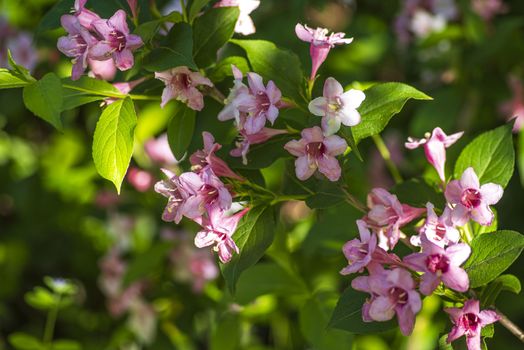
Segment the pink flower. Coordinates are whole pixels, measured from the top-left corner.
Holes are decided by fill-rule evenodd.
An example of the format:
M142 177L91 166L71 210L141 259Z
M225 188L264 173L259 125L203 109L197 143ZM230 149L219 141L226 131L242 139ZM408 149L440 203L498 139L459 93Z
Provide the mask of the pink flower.
M227 98L224 102L225 106L218 114L218 120L223 121L234 119L238 127L240 128L241 121L240 120L240 107L248 102L251 98L248 87L242 82L243 78L242 72L235 66L231 65L232 70L234 78L234 86L230 90L230 92ZM246 114L242 112L243 116Z
M322 128L326 136L334 134L340 129L341 124L348 126L354 126L360 123L361 117L357 109L361 104L365 98L365 94L359 90L352 89L346 92L338 81L331 77L328 77L325 82L323 92L323 97L317 97L309 103L309 110L313 115L322 116Z
M138 191L141 192L145 192L149 190L152 186L154 181L153 177L149 172L133 167L128 170L127 177L128 182Z
M310 80L314 80L320 67L327 57L330 50L332 48L336 45L348 44L352 42L354 38L344 38L345 33L331 33L328 37L328 29L321 28L313 29L308 27L307 25L297 24L295 28L295 33L300 40L310 43L310 54L312 61L312 67Z
M423 214L424 208L415 208L405 204L400 203L396 196L381 188L374 188L369 194L367 198L367 204L370 210L363 220L379 235L379 246L385 250L393 249L397 243L400 237L400 228L411 221Z
M420 230L420 235L411 237L411 243L416 246L420 246L422 237L424 237L434 244L442 248L450 244L453 244L458 242L460 238L460 234L459 232L452 223L451 218L451 211L449 207L446 207L441 217L437 216L434 210L434 205L428 202L426 206L427 210L427 217L424 224Z
M187 104L190 108L198 111L202 110L204 106L203 95L197 88L199 85L213 86L212 82L208 79L204 77L199 73L190 71L186 66L181 66L162 72L155 72L155 78L161 80L166 86L163 91L161 105L162 109L170 100L175 99Z
M378 263L367 266L370 271L370 276L360 276L355 278L351 284L354 289L370 293L372 297L364 305L362 309L363 313L363 320L366 322L377 321L381 322L390 320L396 315L402 334L406 336L410 335L414 329L415 315L421 310L421 300L420 296L415 289L415 284L410 274L407 270L400 268L395 268L391 270L384 270Z
M178 224L184 215L185 209L185 204L188 198L196 194L193 190L193 188L190 184L196 181L200 181L198 175L193 173L184 173L179 176L172 174L170 171L163 169L164 173L170 178L167 180L163 180L156 183L154 188L156 192L161 194L168 199L168 202L162 216L162 220L169 222L173 221Z
M446 149L455 143L463 134L463 132L456 133L448 136L443 132L441 128L436 127L430 135L426 133L425 138L418 140L419 139L408 138L408 142L405 143L406 148L411 149L416 149L423 144L426 157L428 161L436 170L441 180L445 182L445 173Z
M431 242L422 236L422 252L410 254L404 258L404 263L410 267L417 271L424 272L420 285L420 292L425 295L430 295L437 287L441 281L448 287L459 292L466 292L469 288L469 277L465 270L460 267L468 258L471 252L470 246L464 243L454 244L445 249Z
M208 212L208 217L203 217L201 221L202 230L198 232L195 238L195 245L199 248L205 247L213 245L213 249L218 252L219 257L223 264L229 262L232 257L233 252L239 253L239 249L232 238L239 221L242 217L249 209L245 209L231 216L225 216L224 212L216 208L214 208Z
M481 329L487 325L491 324L500 320L500 316L495 311L487 310L480 311L479 304L479 300L466 300L462 309L458 308L445 308L444 311L448 313L454 325L447 337L447 342L450 343L464 335L466 336L466 342L469 350L481 350Z
M286 130L281 130L268 128L264 127L262 130L254 134L250 134L246 133L242 128L239 133L239 139L236 143L236 148L230 151L230 155L234 157L242 157L243 164L246 165L248 164L247 155L251 145L264 143L271 138L277 135L288 133Z
M165 133L156 138L153 138L145 142L144 147L145 151L151 160L156 163L166 165L174 164L178 161L174 157L168 142L167 134Z
M361 220L357 220L357 224L359 231L360 239L356 238L345 243L342 250L349 264L339 272L341 273L339 274L346 275L358 272L362 272L364 268L371 262L373 254L377 246L377 238L375 234L371 234L365 222Z
M114 62L111 58L104 61L95 60L88 57L88 64L91 70L88 75L94 78L104 80L113 80L116 74L117 70Z
M75 12L74 14L77 18L80 24L84 27L89 30L93 30L94 28L92 25L93 22L101 19L99 15L85 8L85 3L86 5L87 0L75 0L74 7Z
M201 171L209 167L218 176L229 177L241 181L245 181L245 179L230 169L226 162L215 155L215 153L223 147L220 144L216 143L212 134L205 131L202 134L203 138L204 148L193 153L190 158L190 161L195 171Z
M59 50L67 56L73 58L72 60L73 66L71 80L78 80L87 66L87 60L90 49L97 41L85 28L81 26L76 17L71 15L63 15L61 18L61 23L68 33L68 36L60 37L58 40L57 46Z
M502 0L471 0L471 6L474 12L476 13L486 21L490 21L498 14L504 13L508 10L506 6Z
M509 76L508 83L512 93L512 99L503 103L500 107L500 110L504 115L509 120L515 119L513 130L516 133L520 131L524 125L524 89L521 80L515 76Z
M142 78L127 82L121 82L113 83L113 86L121 93L126 95L133 89L147 79L143 77L144 78ZM105 99L103 104L108 105L113 103L119 99L110 97Z
M90 52L90 56L95 59L101 60L113 59L117 68L122 71L130 69L134 64L134 59L132 51L143 45L142 39L138 36L130 33L126 20L126 14L124 10L119 10L108 20L102 19L93 21L92 25L94 29L103 39L93 46Z
M482 225L489 226L493 219L494 215L489 206L497 203L501 198L503 194L503 188L499 185L494 183L490 183L480 186L479 180L473 168L469 167L464 172L460 180L454 180L449 183L445 191L445 196L448 202L454 206L451 215L453 223L459 226L465 225L470 218Z
M322 130L317 126L307 129L303 129L301 133L302 139L289 141L284 147L288 152L297 157L295 163L297 179L304 181L313 175L317 169L331 181L337 181L341 175L341 169L336 156L344 153L347 147L346 141L337 135L333 135L326 137L322 134Z
M245 35L249 35L255 33L256 31L253 21L249 15L252 12L260 5L260 0L222 0L215 4L215 7L239 7L240 12L235 28L235 32Z
M133 18L133 19L137 20L138 9L137 6L138 5L137 0L127 0L128 5L131 11Z
M8 32L7 35L7 47L11 52L13 58L17 64L21 65L30 71L34 69L38 62L38 53L33 45L33 37L28 33L24 32L20 32L14 35L13 35ZM0 56L0 62L2 59Z

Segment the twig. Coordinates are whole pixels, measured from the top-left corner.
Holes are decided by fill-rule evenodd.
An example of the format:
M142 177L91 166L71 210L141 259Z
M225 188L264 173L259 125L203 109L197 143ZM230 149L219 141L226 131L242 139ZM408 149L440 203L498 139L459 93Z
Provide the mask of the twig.
M508 330L516 337L522 342L524 343L524 333L522 329L521 329L514 323L504 314L497 309L496 310L497 313L500 317L499 323L502 325Z

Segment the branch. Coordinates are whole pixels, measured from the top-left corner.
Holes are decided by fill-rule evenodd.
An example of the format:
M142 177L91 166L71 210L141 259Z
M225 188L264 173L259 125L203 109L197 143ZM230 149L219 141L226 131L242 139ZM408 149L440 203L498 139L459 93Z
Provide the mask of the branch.
M500 318L499 322L516 337L522 342L524 343L524 333L522 329L521 329L514 323L504 314L497 309L495 309Z

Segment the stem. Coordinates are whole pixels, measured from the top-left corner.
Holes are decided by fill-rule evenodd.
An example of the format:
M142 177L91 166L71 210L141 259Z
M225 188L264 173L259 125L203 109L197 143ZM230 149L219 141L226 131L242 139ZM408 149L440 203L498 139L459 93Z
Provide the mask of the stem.
M392 176L396 184L403 182L402 177L397 167L391 159L391 155L385 143L380 135L373 135L372 137L375 144L380 154L384 160L388 169Z
M43 343L47 345L50 345L52 341L53 337L54 330L57 318L58 310L61 298L61 296L59 293L57 301L54 308L49 311L45 326L43 338Z
M298 200L304 200L309 196L305 195L283 195L281 196L277 195L271 202L270 204L272 205L276 204L280 202Z
M502 325L508 330L516 337L522 342L524 343L524 333L522 329L521 329L514 323L504 314L497 309L496 310L497 313L500 317L499 323Z
M470 243L473 239L474 238L472 233L470 223L468 222L467 224L463 226L464 237L466 241L466 243L470 244Z
M186 6L184 3L184 0L180 0L180 4L182 9L182 14L185 22L188 22L188 18Z
M348 192L345 188L341 187L341 189L344 193L346 197L346 202L352 206L356 209L364 213L368 212L367 211L367 209L365 205L361 203L358 199Z
M126 95L129 97L133 100L149 100L153 101L160 100L160 97L156 96L140 95L132 94ZM125 94L124 97L125 99Z
M312 92L314 85L315 81L314 77L313 79L309 79L307 83L307 94L308 100L311 100L312 96Z

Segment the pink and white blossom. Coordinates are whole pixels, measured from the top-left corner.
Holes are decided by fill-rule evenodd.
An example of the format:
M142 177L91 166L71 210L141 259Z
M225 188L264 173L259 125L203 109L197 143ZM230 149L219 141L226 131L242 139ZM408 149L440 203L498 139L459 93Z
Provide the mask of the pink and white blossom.
M207 78L203 77L200 73L191 71L187 66L181 66L162 72L155 72L155 78L161 80L165 85L162 95L161 105L162 109L170 100L175 99L183 103L187 104L189 108L199 111L203 109L204 105L203 94L197 88L202 85L212 87L213 85L211 81Z
M431 136L428 132L423 139L408 138L408 142L405 143L406 148L413 149L423 146L427 160L436 170L441 180L445 182L445 175L446 149L455 143L463 134L463 132L456 133L449 136L445 134L441 128L437 127L432 131Z
M236 148L230 151L230 155L234 157L242 157L242 161L245 166L248 162L247 155L251 145L264 143L271 138L278 135L287 133L287 130L283 130L268 128L264 127L262 130L254 134L249 134L243 129L239 131L238 141L235 142Z
M489 310L484 310L480 311L479 301L471 299L465 302L463 308L445 308L444 311L448 313L454 325L448 335L447 339L447 343L451 343L464 335L466 336L466 343L469 350L481 350L481 329L487 325L491 324L500 320L500 316L495 311Z
M302 139L289 141L284 147L288 152L297 157L295 164L297 178L304 181L311 177L317 170L324 175L331 181L338 181L341 175L341 168L336 156L343 154L348 147L346 141L337 135L332 135L325 138L320 127L316 126L311 128L303 129L301 133Z
M75 16L69 15L63 15L61 18L61 24L69 34L59 38L57 45L58 49L67 56L72 58L73 66L71 80L78 80L81 76L87 67L87 61L90 50L98 41L82 26L80 24Z
M445 192L445 196L447 200L453 207L451 215L453 223L459 226L465 225L470 218L482 225L489 226L494 218L494 215L489 206L496 204L501 198L503 194L503 187L494 183L488 183L481 186L478 177L473 169L469 167L463 173L460 180L453 180L447 186Z
M252 19L249 15L257 8L261 5L259 0L222 0L215 4L215 7L238 7L240 12L238 19L236 23L234 31L241 34L245 35L249 35L255 33L256 29Z
M342 250L349 264L339 272L341 273L339 274L346 275L358 272L362 272L364 268L371 262L373 254L377 246L377 236L371 233L366 224L363 220L357 220L357 224L359 232L360 239L356 238L345 243Z
M109 20L101 19L93 21L91 25L94 29L103 39L94 45L90 51L90 56L95 59L102 60L113 59L117 68L122 71L130 69L134 64L134 59L132 51L136 50L143 45L142 39L138 36L130 33L126 20L126 14L124 10L118 10Z
M234 252L239 253L239 249L232 238L232 237L241 218L246 214L249 209L242 210L231 216L226 216L224 212L217 208L214 208L209 211L207 217L202 217L200 224L201 224L202 228L195 237L195 245L199 248L213 246L213 250L217 252L222 263L226 263L230 261Z
M352 42L354 38L344 38L346 34L341 32L329 34L329 30L324 28L319 28L313 29L308 27L307 25L297 24L295 27L295 33L300 40L310 43L310 54L312 61L312 68L310 78L311 82L315 79L319 68L328 56L330 50L337 45L344 45Z
M408 271L402 268L395 268L391 270L386 270L377 264L372 264L367 266L371 275L356 277L351 284L355 290L366 292L371 294L371 298L366 301L362 308L362 313L363 321L368 322L376 321L381 322L387 321L391 319L396 315L402 334L406 336L410 335L413 331L416 314L421 310L421 297L415 289L416 285Z
M367 201L367 205L370 210L363 219L378 235L379 239L379 246L386 251L395 247L400 237L400 228L424 213L425 209L412 207L406 204L401 204L396 196L381 188L375 188L368 194Z
M422 237L424 237L434 244L442 248L448 245L456 243L460 240L460 234L457 228L453 224L451 218L451 209L446 206L443 213L439 218L434 210L434 205L428 202L426 206L427 210L427 216L424 224L419 231L421 235L411 236L410 243L416 246L420 246Z
M240 107L247 103L247 100L251 99L249 89L243 82L243 74L235 65L231 65L232 70L234 79L234 84L230 91L228 97L224 100L225 107L218 113L218 120L223 121L231 120L233 119L237 125L238 128L241 129L241 123L240 118L241 114L245 117L246 112L240 112Z
M360 123L361 117L357 109L365 99L365 95L362 91L354 89L345 92L341 84L333 78L329 76L324 83L323 96L316 98L309 103L309 110L313 115L322 116L322 128L326 136L335 134L340 128L341 124L348 126L354 126Z
M404 258L404 263L415 270L423 273L419 288L421 293L425 295L430 295L436 289L440 282L443 282L445 286L450 288L459 292L466 292L469 288L469 277L465 270L460 267L468 258L471 254L471 250L470 246L464 243L454 244L446 248L443 248L422 237L422 252L410 254Z

